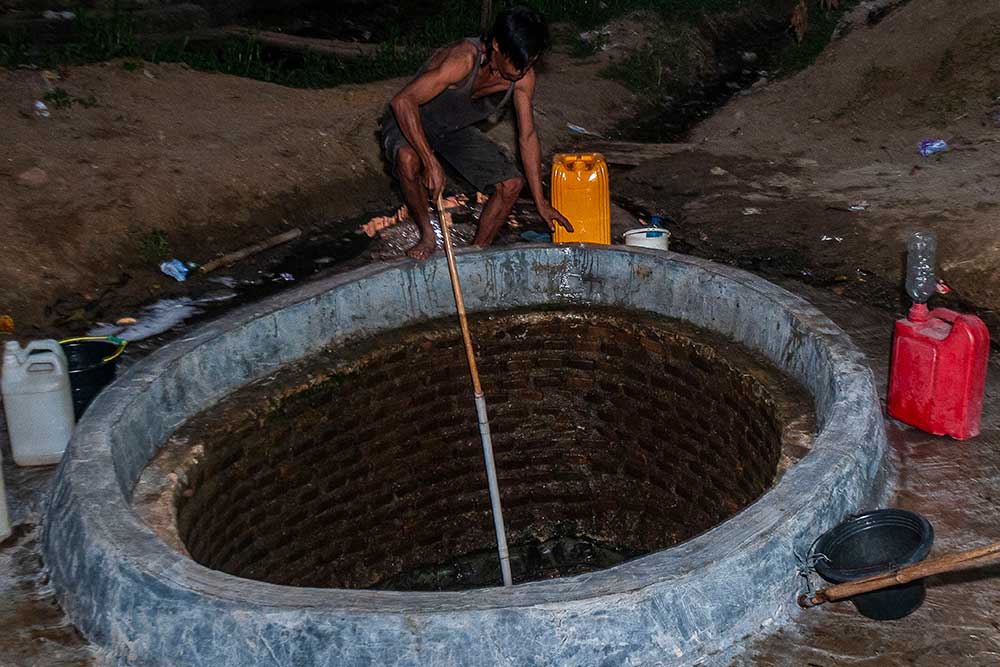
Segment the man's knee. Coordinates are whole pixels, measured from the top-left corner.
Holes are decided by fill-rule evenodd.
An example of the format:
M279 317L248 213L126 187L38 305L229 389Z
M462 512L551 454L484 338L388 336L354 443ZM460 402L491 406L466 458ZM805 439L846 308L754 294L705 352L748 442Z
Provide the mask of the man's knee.
M421 168L421 162L415 151L407 146L402 146L397 155L397 174L401 180L416 180L419 176Z
M496 185L496 193L505 200L516 199L523 187L525 181L520 177L515 177L501 182Z

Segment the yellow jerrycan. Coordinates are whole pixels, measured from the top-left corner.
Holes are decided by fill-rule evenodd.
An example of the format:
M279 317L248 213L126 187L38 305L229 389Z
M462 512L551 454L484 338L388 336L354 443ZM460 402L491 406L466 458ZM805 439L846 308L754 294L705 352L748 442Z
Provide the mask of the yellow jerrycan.
M608 171L604 157L599 153L567 153L554 155L551 180L551 204L569 220L574 228L572 233L557 224L553 237L555 243L580 242L610 245L610 205Z

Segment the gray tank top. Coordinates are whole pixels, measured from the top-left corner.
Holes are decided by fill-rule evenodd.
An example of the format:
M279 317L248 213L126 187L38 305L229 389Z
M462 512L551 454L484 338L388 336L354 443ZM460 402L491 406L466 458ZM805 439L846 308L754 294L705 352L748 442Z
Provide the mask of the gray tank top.
M467 78L454 88L448 88L431 100L420 107L421 120L426 135L438 137L491 118L496 121L503 107L511 97L514 87L513 83L505 90L473 100L474 83L482 65L484 46L480 38L471 36L465 40L472 43L478 48L475 64ZM429 64L425 63L418 72L417 77L426 71Z

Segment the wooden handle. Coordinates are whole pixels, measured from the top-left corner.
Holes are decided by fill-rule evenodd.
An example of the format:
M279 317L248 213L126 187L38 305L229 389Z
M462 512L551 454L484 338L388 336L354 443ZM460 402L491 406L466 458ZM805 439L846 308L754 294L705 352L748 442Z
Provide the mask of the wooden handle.
M203 273L207 273L219 268L230 265L240 260L278 245L285 243L299 237L302 233L298 227L293 229L271 237L262 241L240 249L208 262L202 265L199 270Z
M458 314L475 395L480 397L483 393L481 387L470 333L455 260L450 236L451 214L445 210L441 193L435 201L441 226L449 272Z
M820 589L813 596L801 595L798 601L801 606L807 608L827 602L842 600L860 594L907 583L933 575L984 566L1000 561L1000 542L985 546L943 556L904 567L892 572L877 575Z

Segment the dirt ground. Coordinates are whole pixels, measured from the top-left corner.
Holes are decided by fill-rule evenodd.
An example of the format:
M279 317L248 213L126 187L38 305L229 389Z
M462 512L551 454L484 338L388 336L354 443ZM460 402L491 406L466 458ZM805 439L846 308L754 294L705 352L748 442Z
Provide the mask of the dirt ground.
M827 49L816 64L793 77L755 89L751 96L737 96L724 110L696 128L692 140L707 150L730 154L723 166L731 172L722 178L683 169L671 174L670 205L695 228L682 235L702 252L705 246L737 257L750 268L820 273L822 279L845 277L847 294L883 302L902 282L904 238L908 230L920 227L938 232L940 277L960 296L990 315L1000 301L1000 216L1000 187L1000 4L984 0L962 3L960 10L948 0L913 0L872 27L857 29ZM917 152L921 139L945 138L951 149L926 159ZM741 216L744 207L761 208L760 216ZM851 204L867 202L862 212L849 211ZM648 164L640 172L656 170Z
M122 315L177 288L158 268L150 249L169 247L169 255L202 264L224 253L297 226L307 235L332 230L341 221L389 209L399 203L383 164L376 134L380 110L405 79L325 90L297 90L231 76L198 72L179 65L146 64L134 71L112 62L58 72L59 80L47 83L44 71L0 69L0 136L5 148L0 168L0 286L0 313L14 316L17 335L58 335L93 322ZM548 58L543 85L537 96L537 121L546 151L568 136L567 121L601 132L633 112L632 95L620 85L597 76L598 64L577 66L569 56L557 53ZM96 107L74 103L41 119L31 108L52 86L61 88L76 100L95 99ZM498 141L513 144L511 122L501 122L491 131Z

